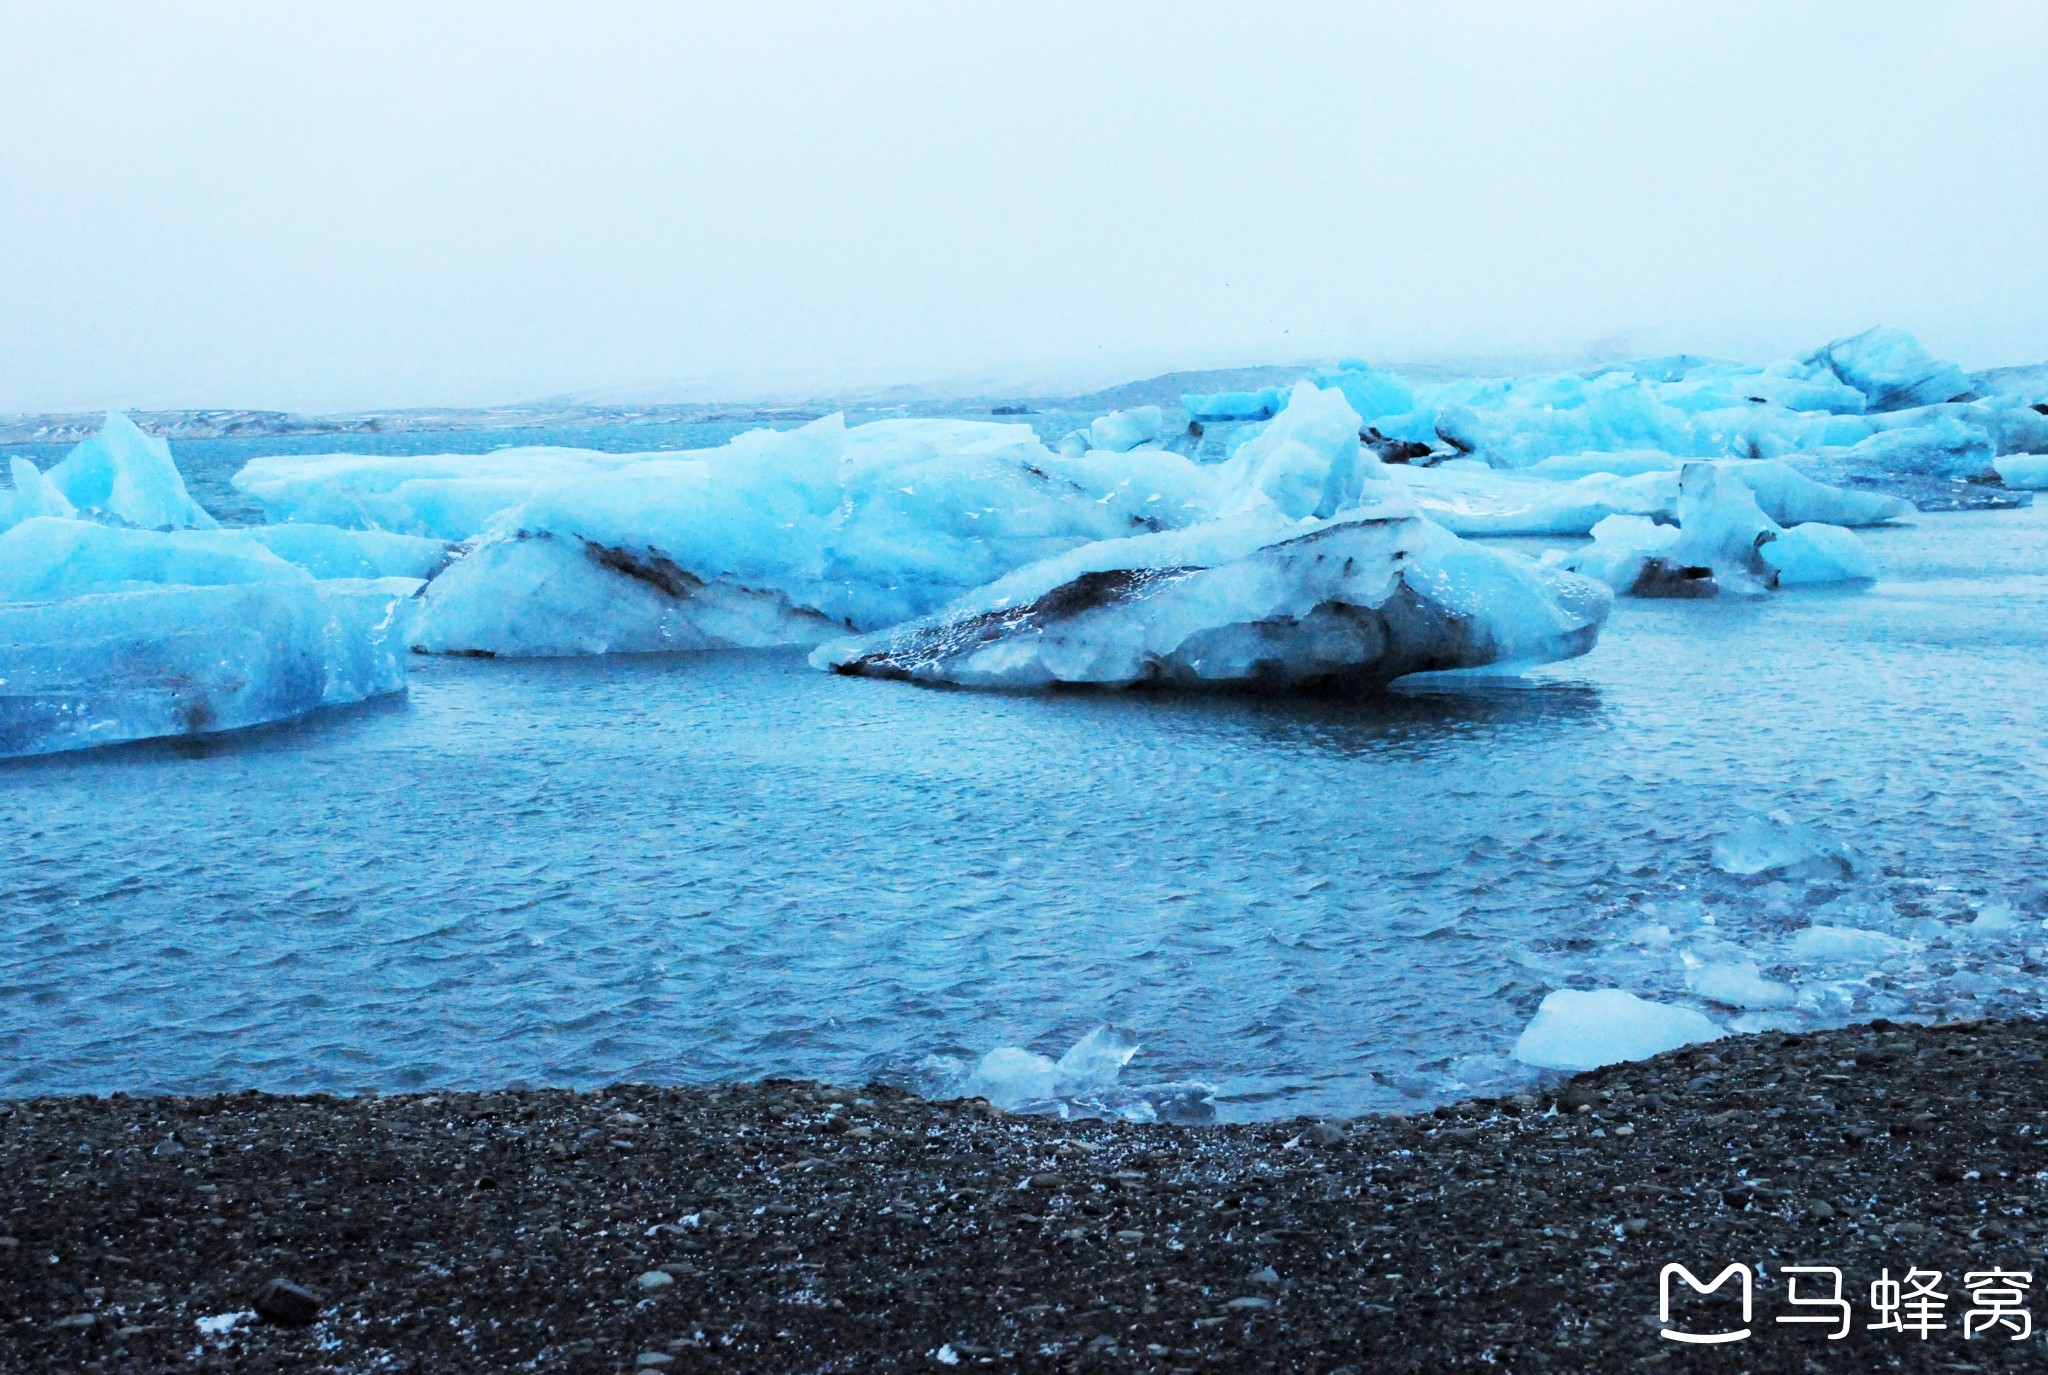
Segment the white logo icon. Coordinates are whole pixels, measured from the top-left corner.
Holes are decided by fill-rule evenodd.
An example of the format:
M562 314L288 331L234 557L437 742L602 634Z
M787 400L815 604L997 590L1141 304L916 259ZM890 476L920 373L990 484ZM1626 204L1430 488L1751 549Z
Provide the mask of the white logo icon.
M1753 1309L1753 1277L1749 1266L1739 1263L1731 1263L1710 1283L1703 1283L1682 1265L1672 1263L1664 1266L1659 1277L1660 1304L1659 1311L1660 1321L1666 1325L1660 1333L1665 1339L1692 1344L1720 1344L1746 1339L1751 1335L1749 1327ZM1698 1295L1712 1294L1733 1277L1740 1280L1741 1319L1745 1326L1735 1331L1706 1334L1679 1332L1668 1326L1671 1320L1672 1278L1680 1277Z

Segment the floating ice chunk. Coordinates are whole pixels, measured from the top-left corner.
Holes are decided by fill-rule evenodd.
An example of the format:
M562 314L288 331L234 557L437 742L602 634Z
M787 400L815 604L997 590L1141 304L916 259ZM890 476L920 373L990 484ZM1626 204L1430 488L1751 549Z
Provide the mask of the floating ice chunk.
M312 576L237 531L160 531L109 526L89 521L38 516L0 534L0 603L46 601L162 585L204 586L245 583L310 581Z
M452 651L565 653L582 644L678 648L709 627L706 615L786 627L789 644L814 645L823 633L887 626L921 615L1018 567L1089 542L1173 524L1189 516L1175 506L1207 484L1188 477L1195 465L1173 454L1088 455L1071 461L1050 453L1027 426L940 420L882 421L849 429L834 415L792 432L750 431L720 449L658 456L539 483L522 504L494 518L491 538L429 586L426 624L432 643ZM1163 489L1121 479L1106 492L1090 486L1121 460L1124 478L1186 480L1172 500L1150 501ZM627 596L619 607L605 607L607 589ZM737 642L757 641L751 628Z
M352 530L315 524L286 524L255 527L235 532L320 579L405 577L423 580L433 578L449 561L450 547L447 541L394 534L375 530Z
M1994 460L1994 467L2002 483L2008 488L2037 490L2048 489L2048 455L2027 454L2001 457Z
M429 577L447 560L447 546L439 542L313 526L261 527L244 530L147 530L39 516L0 534L0 601L40 601L165 585L204 586L251 582L288 582L316 578Z
M1694 1009L1650 1002L1622 990L1609 988L1589 991L1558 990L1548 994L1514 1046L1514 1058L1537 1067L1568 1071L1582 1071L1631 1060L1644 1059L1685 1045L1716 1039L1726 1034L1722 1027Z
M1760 509L1774 522L1787 527L1813 522L1842 526L1865 526L1882 524L1910 514L1914 509L1908 501L1887 494L1836 487L1817 482L1779 460L1728 463L1728 471L1750 489Z
M1612 452L1593 452L1571 455L1562 455L1542 460L1522 470L1527 475L1562 480L1576 479L1598 474L1626 477L1655 472L1676 472L1685 461L1666 453L1655 450L1625 450Z
M2003 900L1994 900L1984 904L1965 930L1971 937L1979 939L2004 939L2018 931L2019 924L2013 905Z
M1827 925L1812 925L1798 932L1791 941L1791 951L1795 958L1816 963L1878 963L1910 947L1907 941L1881 932Z
M1305 380L1294 388L1285 409L1257 435L1239 448L1218 476L1224 490L1218 509L1219 516L1271 509L1294 519L1327 518L1360 502L1366 479L1383 472L1377 458L1364 452L1359 439L1361 420L1339 390L1320 390Z
M1362 361L1347 359L1336 369L1312 373L1308 380L1317 387L1339 391L1355 413L1368 423L1390 416L1400 415L1415 410L1417 398L1414 386L1401 376L1373 368Z
M1695 995L1726 1006L1744 1009L1789 1008L1797 1003L1797 990L1789 985L1763 977L1754 961L1703 964L1688 970L1686 977L1687 988Z
M814 645L845 629L816 612L796 608L778 591L747 588L724 578L708 583L658 554L600 545L575 537L522 531L485 542L428 585L412 644L423 652L532 657Z
M109 412L101 432L78 445L48 473L48 479L78 511L144 528L217 528L217 522L189 496L166 442L143 434L123 413Z
M1618 515L1673 517L1678 494L1677 473L1655 471L1629 476L1597 474L1559 482L1529 475L1525 472L1493 470L1459 461L1426 468L1395 466L1386 470L1390 481L1406 488L1421 514L1459 535L1586 534L1607 517Z
M1751 489L1721 466L1694 462L1681 470L1677 515L1682 535L1671 551L1672 561L1680 565L1710 567L1718 584L1743 590L1768 586L1771 571L1759 553L1760 546L1783 532L1761 509Z
M606 473L672 455L626 454L551 447L518 447L477 455L276 455L251 460L231 479L236 489L260 502L271 522L321 524L359 530L380 530L445 540L464 540L480 534L497 517L525 502L546 483Z
M1523 665L1571 657L1591 649L1612 601L1597 583L1464 541L1419 518L1362 512L1309 526L1253 515L1150 536L1103 542L1023 569L923 620L823 646L811 656L813 666L842 673L989 688L1036 688L1059 684L1253 687L1263 689L1370 688L1408 673L1489 665Z
M1609 515L1632 515L1677 523L1683 463L1666 455L1643 453L1617 466L1641 471L1608 474L1590 463L1595 455L1580 455L1563 464L1550 459L1526 469L1503 471L1458 461L1425 468L1391 468L1387 475L1408 487L1422 513L1458 534L1586 534ZM1712 465L1750 490L1759 508L1771 521L1789 526L1818 520L1841 524L1877 524L1911 512L1911 504L1888 495L1834 488L1813 480L1777 461L1724 461Z
M1839 526L1810 523L1791 528L1758 548L1763 561L1775 572L1777 586L1792 586L1873 580L1877 575L1876 565L1853 532Z
M24 521L39 517L72 518L76 513L75 508L59 489L26 458L17 457L10 460L12 490L0 491L0 533Z
M1966 422L1953 415L1941 414L1923 425L1878 431L1841 452L1834 461L1849 472L1885 476L1908 476L1950 479L1974 479L1994 476L1997 445L1986 428Z
M1287 388L1270 387L1253 391L1234 391L1209 394L1189 394L1181 396L1182 404L1192 420L1206 424L1210 423L1267 419L1279 413L1286 403Z
M2013 398L2029 404L2048 404L2048 362L2030 365L1989 369L1969 376L1971 390L1982 396Z
M1593 542L1569 554L1561 563L1564 568L1601 581L1617 592L1638 595L1671 595L1683 591L1684 571L1670 557L1681 536L1676 524L1663 524L1641 515L1609 515L1592 526ZM1702 596L1713 590L1709 569L1694 569L1690 580L1699 583ZM1663 577L1645 577L1654 567Z
M1817 351L1812 361L1826 364L1841 381L1862 393L1871 411L1885 411L1934 404L1970 394L1970 381L1954 364L1931 358L1909 332L1894 328L1876 328L1834 342Z
M1842 878L1852 876L1859 864L1856 854L1821 831L1796 824L1781 810L1762 816L1751 816L1713 844L1711 856L1714 867L1726 873L1744 877L1756 876L1783 879Z
M40 754L152 737L206 733L285 719L326 706L354 702L405 688L410 597L419 584L409 579L317 581L294 569L296 580L155 589L78 597L53 602L0 604L0 757Z
M1144 406L1129 410L1112 412L1093 421L1088 430L1088 448L1113 452L1125 452L1149 443L1156 443L1164 433L1163 413L1158 406Z

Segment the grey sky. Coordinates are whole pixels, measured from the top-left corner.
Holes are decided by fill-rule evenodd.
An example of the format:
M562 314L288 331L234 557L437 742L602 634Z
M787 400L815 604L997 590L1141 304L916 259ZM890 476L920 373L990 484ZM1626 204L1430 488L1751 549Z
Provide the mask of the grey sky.
M1355 353L1377 358L1692 346L1770 356L1875 322L1899 323L1967 366L2048 358L2048 5L1947 3L1244 4L798 5L30 5L0 0L0 412L114 405L356 406L503 402L574 391L663 399L800 393L890 381L1091 382L1166 370Z

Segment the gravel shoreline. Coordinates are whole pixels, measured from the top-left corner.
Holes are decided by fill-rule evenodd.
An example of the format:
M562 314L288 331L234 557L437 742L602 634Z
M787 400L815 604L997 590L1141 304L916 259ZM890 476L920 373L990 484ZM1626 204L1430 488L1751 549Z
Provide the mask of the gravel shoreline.
M363 1097L50 1097L0 1104L0 1371L850 1371L993 1369L1382 1371L1685 1368L1744 1370L2000 1369L2039 1365L2041 1334L2010 1341L2011 1325L1965 1338L1966 1271L2029 1271L2048 1284L2048 1024L2024 1020L1739 1037L1577 1077L1540 1095L1465 1103L1423 1116L1212 1127L1081 1123L1003 1116L976 1099L937 1105L882 1086L844 1090L803 1082ZM1682 1345L1659 1337L1658 1273L1673 1261L1708 1281L1731 1261L1759 1266L1751 1338L1723 1346ZM1870 1281L1916 1268L1942 1271L1946 1326L1925 1336L1871 1330ZM1824 1325L1788 1325L1781 1264L1840 1266L1855 1330L1831 1342ZM1734 1323L1735 1305L1680 1292L1674 1323L1704 1331Z

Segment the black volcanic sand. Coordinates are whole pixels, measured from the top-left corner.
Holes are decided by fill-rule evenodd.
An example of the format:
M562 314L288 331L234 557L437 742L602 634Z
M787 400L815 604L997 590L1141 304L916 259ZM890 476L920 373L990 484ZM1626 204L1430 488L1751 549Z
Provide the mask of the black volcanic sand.
M2002 1369L2041 1364L2040 1337L1963 1336L1966 1270L2048 1270L2047 1023L1880 1024L1821 1034L1738 1038L1580 1077L1543 1096L1469 1103L1419 1118L1195 1128L1004 1117L977 1100L934 1105L888 1089L839 1090L809 1083L372 1097L46 1098L0 1106L0 1370L13 1371L836 1371L1010 1369L1379 1371L1700 1369L1733 1370ZM1752 1338L1726 1347L1679 1346L1658 1336L1658 1270L1672 1260L1709 1279L1731 1260L1762 1264ZM1943 1271L1947 1328L1924 1338L1866 1331L1870 1280L1916 1267ZM1786 1308L1780 1264L1840 1265L1857 1309L1853 1336L1773 1322ZM322 1309L309 1327L251 1318L206 1334L198 1320L242 1311L276 1277L314 1290ZM1735 1306L1691 1299L1674 1320L1711 1331Z

